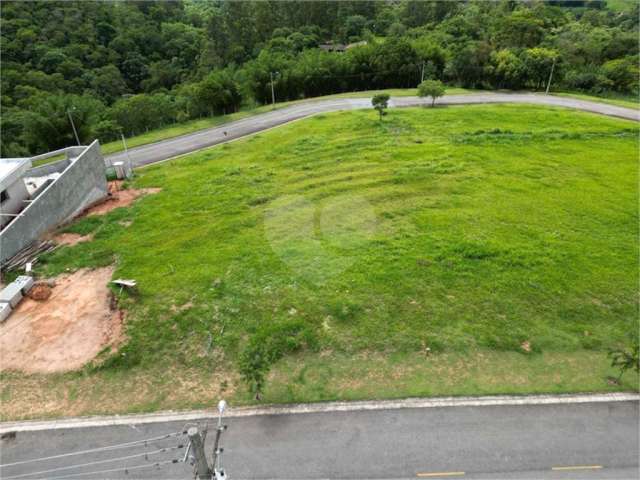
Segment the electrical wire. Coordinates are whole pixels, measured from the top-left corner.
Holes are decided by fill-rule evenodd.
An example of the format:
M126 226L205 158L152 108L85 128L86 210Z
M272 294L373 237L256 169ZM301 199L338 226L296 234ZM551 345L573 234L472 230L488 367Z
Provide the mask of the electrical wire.
M137 454L96 461L89 462L81 464L55 468L47 470L11 476L9 477L3 477L3 480L7 480L39 475L60 471L78 468L124 460L128 460L133 458L144 457L157 454L184 448L184 445L177 445L179 446L167 447L150 452L145 452Z
M61 458L78 455L103 451L108 451L131 447L137 445L179 436L184 435L185 431L181 431L147 439L140 440L103 447L99 447L92 449L69 453L21 461L0 465L0 468L37 462Z
M81 476L86 476L106 473L122 471L126 473L131 470L135 470L147 468L158 467L169 464L173 464L182 463L182 461L178 459L175 459L167 461L157 462L153 464L133 466L134 467L123 467L112 469L103 470L72 474L58 477L52 477L48 480L57 480L74 477Z

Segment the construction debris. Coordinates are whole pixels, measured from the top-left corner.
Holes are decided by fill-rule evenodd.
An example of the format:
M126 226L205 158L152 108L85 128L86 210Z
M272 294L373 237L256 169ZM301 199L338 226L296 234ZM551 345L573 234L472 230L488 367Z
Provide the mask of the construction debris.
M112 283L119 286L120 288L119 294L124 289L122 288L133 289L137 286L137 284L136 280L130 279L117 279L110 282Z
M37 264L38 256L52 251L56 249L58 245L54 242L50 240L46 240L44 241L36 241L31 244L6 261L2 266L2 269L6 271L21 269L25 267L29 263L32 265Z
M6 320L11 313L21 301L24 295L28 293L33 284L33 278L29 276L18 276L15 280L0 291L0 321Z

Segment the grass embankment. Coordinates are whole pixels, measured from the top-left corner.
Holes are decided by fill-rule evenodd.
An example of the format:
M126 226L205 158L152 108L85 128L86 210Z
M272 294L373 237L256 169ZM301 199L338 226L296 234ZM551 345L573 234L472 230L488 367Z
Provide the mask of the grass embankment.
M640 107L640 99L637 98L630 95L610 96L596 96L584 94L567 92L552 93L557 96L559 96L599 102L638 110Z
M417 95L417 88L408 89L394 89L351 92L285 102L279 102L274 105L252 106L246 106L238 112L223 116L216 116L193 120L156 129L127 139L127 147L130 148L163 140L209 128L215 127L255 115L301 103L325 100L336 98L358 98L372 96L379 93L387 93L392 96L412 96ZM106 143L101 146L103 154L109 154L124 150L121 140ZM473 93L474 91L461 88L450 88L446 92L453 94Z
M163 127L127 139L127 147L131 148L218 126L231 122L270 111L275 108L271 105L263 106L246 106L241 111L228 115L203 118ZM379 93L387 93L392 96L417 96L417 88L394 89L351 92L287 102L276 103L275 109L282 108L299 103L326 100L334 98L358 98L372 96ZM608 97L598 97L584 94L562 93L554 93L554 95L569 97L605 103L631 108L638 108L640 104L631 97L612 98ZM121 140L109 142L101 146L103 154L109 154L124 150ZM447 95L455 95L476 93L481 91L452 87L447 89Z
M503 105L392 110L380 123L374 111L344 112L318 116L140 171L135 186L163 188L129 208L78 221L67 230L96 234L93 241L58 250L39 263L38 275L54 275L65 270L116 263L116 277L137 279L140 294L120 299L127 312L128 343L103 368L52 376L3 374L2 413L7 417L138 411L211 405L222 395L235 404L252 402L237 373L237 359L251 334L267 325L296 321L315 337L315 349L306 349L275 363L263 399L274 402L437 395L637 390L638 376L627 372L621 386L610 385L606 350L637 331L638 124L564 109Z

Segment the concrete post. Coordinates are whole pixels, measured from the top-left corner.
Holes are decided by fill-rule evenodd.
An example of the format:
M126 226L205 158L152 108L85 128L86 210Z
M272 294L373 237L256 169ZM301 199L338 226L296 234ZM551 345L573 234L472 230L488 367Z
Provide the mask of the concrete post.
M193 450L195 457L196 476L200 480L210 480L212 476L205 454L203 441L197 427L190 427L187 433L191 443L191 447Z

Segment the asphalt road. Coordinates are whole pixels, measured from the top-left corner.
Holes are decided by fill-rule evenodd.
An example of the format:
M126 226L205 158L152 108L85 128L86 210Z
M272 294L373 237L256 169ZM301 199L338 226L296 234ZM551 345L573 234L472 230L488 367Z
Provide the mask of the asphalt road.
M223 435L223 464L230 479L412 478L517 479L638 479L640 474L638 468L639 437L638 433L639 407L637 400L595 403L535 405L467 406L245 416L225 419L229 429ZM183 457L185 448L127 460L128 474L124 473L125 460L109 463L96 463L81 468L63 469L68 466L139 454L183 443L185 438L180 436L114 450L4 467L0 471L2 480L17 478L191 478L192 467L186 463L170 464L151 468L135 469L141 465ZM89 427L16 433L14 438L5 434L1 444L0 463L5 464L149 438L182 431L185 426L183 421L104 427ZM114 469L120 470L89 475L85 472ZM211 451L212 433L207 439L207 451ZM62 469L34 475L25 475L53 469Z
M295 120L317 114L334 111L371 108L371 98L343 98L337 99L304 102L247 118L220 126L130 149L129 154L134 167L146 165L255 133ZM498 103L517 103L556 106L569 108L633 120L640 121L640 111L622 107L583 100L527 93L523 94L511 93L479 93L464 95L447 95L437 101L437 105L452 105ZM390 102L390 107L406 107L422 105L431 101L415 97L393 97ZM127 161L124 151L104 157L110 162Z

